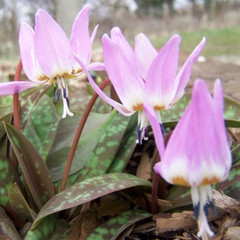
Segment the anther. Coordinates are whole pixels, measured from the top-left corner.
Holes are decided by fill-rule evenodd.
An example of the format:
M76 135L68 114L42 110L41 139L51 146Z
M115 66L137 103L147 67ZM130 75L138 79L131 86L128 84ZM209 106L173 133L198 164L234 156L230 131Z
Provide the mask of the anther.
M144 130L144 140L147 141L149 137L148 127L145 127Z
M160 123L160 127L162 132L162 135L165 136L166 132L165 128L162 123Z
M142 145L142 133L143 129L140 129L140 125L137 125L136 131L137 137L137 143L140 145Z
M193 206L194 214L195 219L198 219L199 217L200 203L199 201L197 204Z

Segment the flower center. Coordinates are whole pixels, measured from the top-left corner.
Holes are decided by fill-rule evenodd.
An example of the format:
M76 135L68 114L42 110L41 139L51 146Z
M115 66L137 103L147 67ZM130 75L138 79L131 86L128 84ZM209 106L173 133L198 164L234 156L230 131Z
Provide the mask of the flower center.
M69 107L68 90L67 85L65 79L66 78L61 77L57 77L56 79L56 83L53 82L54 86L54 96L57 101L59 101L60 97L61 96L62 96L63 104L63 111L62 118L65 118L67 115L72 116L73 116L73 114L70 110ZM56 84L57 82L57 86L56 88Z
M137 138L136 143L140 144L140 145L142 144L142 140L148 140L148 130L147 128L148 124L148 120L145 113L143 112L145 111L138 111L138 124L136 130Z

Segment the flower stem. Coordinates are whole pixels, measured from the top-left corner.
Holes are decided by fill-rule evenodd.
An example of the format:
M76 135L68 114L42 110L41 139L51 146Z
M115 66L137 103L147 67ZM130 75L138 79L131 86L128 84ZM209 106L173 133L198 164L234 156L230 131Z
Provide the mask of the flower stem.
M67 163L66 164L63 175L62 182L60 189L62 191L65 189L67 181L72 163L74 155L80 138L84 127L92 108L95 102L98 97L98 95L99 94L95 93L94 94L90 100L85 110L77 128L72 145L68 155ZM107 79L102 82L102 84L98 87L102 90L111 82L109 81L111 80Z
M20 108L19 95L18 93L14 93L13 96L13 110L14 122L14 126L19 130L21 129L20 112ZM21 74L22 68L22 63L21 59L20 59L17 66L14 78L14 81L20 81Z
M166 181L158 174L155 171L153 175L152 188L151 206L151 210L153 214L155 214L157 213L158 203L157 204L158 197L163 198L165 197L167 185ZM165 146L167 146L169 140L171 136L172 132L168 134L167 134L164 139ZM161 160L160 155L158 159L159 163Z

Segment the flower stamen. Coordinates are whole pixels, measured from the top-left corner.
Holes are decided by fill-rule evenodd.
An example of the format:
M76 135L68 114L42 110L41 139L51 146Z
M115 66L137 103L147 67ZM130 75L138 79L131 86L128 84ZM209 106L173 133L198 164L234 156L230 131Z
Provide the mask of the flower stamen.
M198 237L202 237L202 239L208 239L214 235L214 234L211 230L208 223L208 217L209 213L208 209L210 205L212 207L211 208L215 209L211 194L211 186L209 185L205 185L207 186L193 187L191 189L191 194L193 203L194 211L194 215L195 217L198 221L198 230L199 228L198 234L197 232Z
M54 96L57 101L59 101L60 97L60 95L62 95L63 105L63 111L62 118L65 118L67 115L72 116L73 116L73 114L70 110L69 107L68 90L65 80L63 77L58 77L57 79L56 77L58 88L56 91L56 86L54 86Z

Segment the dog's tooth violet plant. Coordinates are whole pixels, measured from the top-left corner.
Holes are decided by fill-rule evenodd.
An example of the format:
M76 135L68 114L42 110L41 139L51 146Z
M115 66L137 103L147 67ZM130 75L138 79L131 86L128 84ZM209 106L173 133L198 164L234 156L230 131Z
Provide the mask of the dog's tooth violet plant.
M26 23L22 23L20 28L19 37L20 53L24 71L30 81L21 81L5 83L0 83L0 95L6 95L15 93L42 84L54 84L54 96L58 101L62 96L63 104L63 112L62 116L64 119L67 115L71 116L74 114L69 110L68 88L66 82L67 79L76 77L77 75L82 73L81 67L77 64L73 57L73 53L76 55L82 60L89 70L102 69L104 64L100 63L96 63L90 64L92 46L97 30L96 26L90 39L88 28L89 20L89 7L85 6L79 13L76 18L73 25L70 42L65 33L55 20L43 9L38 10L35 16L35 28L33 29Z
M194 214L198 222L198 236L204 239L208 239L214 235L208 224L208 207L214 207L211 192L211 184L223 181L228 177L232 161L225 128L223 116L223 94L220 80L216 80L214 88L213 98L208 90L206 83L201 80L197 80L194 84L192 98L191 102L185 111L182 117L173 132L165 149L162 134L155 114L150 104L146 104L145 109L147 115L152 125L156 143L162 160L154 165L154 170L164 178L169 183L191 187L191 193L194 209Z
M135 47L134 51L123 35L118 27L114 27L111 32L111 38L106 33L102 38L104 60L106 70L111 81L122 103L119 103L106 96L98 87L88 73L87 74L90 82L97 93L105 100L121 113L127 116L131 115L137 111L138 113L137 142L141 144L143 138L148 138L146 128L148 122L143 109L143 103L147 100L152 104L158 116L159 122L161 124L160 110L167 109L177 102L184 95L184 90L190 78L192 65L197 59L204 47L206 42L204 37L188 58L179 72L177 73L179 53L179 47L181 40L180 35L173 35L163 48L158 52L152 45L148 38L142 33L136 36L135 41Z

